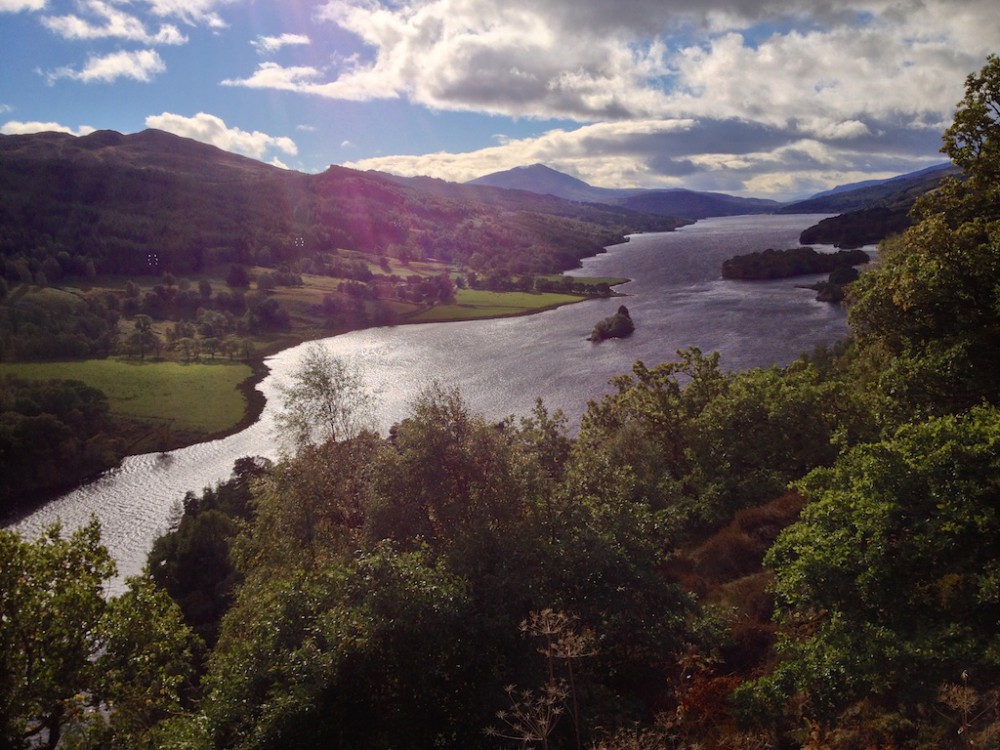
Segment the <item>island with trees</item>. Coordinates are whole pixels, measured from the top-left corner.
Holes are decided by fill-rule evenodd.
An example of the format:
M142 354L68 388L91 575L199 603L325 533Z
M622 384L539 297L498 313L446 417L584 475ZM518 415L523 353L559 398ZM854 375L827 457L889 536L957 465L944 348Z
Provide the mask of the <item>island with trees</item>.
M913 227L880 246L878 263L853 283L847 341L783 366L733 372L712 355L691 348L658 365L637 364L587 407L577 433L539 403L531 414L497 423L473 413L456 390L431 385L385 439L369 430L364 409L351 373L318 353L306 357L284 393L284 431L294 449L273 464L248 458L236 464L231 480L186 498L182 519L153 549L147 574L132 578L124 594L106 599L101 584L115 573L95 522L69 533L55 525L34 541L0 530L0 737L8 748L267 750L295 747L627 750L712 748L833 749L995 747L1000 731L1000 379L1000 57L990 56L982 72L970 76L943 149L965 173L916 202Z
M841 250L831 253L821 253L808 246L784 250L768 249L764 251L735 256L722 262L722 278L744 280L769 280L824 273L830 274L826 280L807 286L817 292L817 300L826 302L839 303L845 299L845 287L857 279L859 275L856 267L869 262L871 258L864 250Z
M840 268L849 268L870 262L870 256L862 250L841 250L831 253L821 253L810 247L799 247L783 250L769 249L732 257L724 261L721 268L722 277L726 279L749 280L769 280L823 273L829 273Z

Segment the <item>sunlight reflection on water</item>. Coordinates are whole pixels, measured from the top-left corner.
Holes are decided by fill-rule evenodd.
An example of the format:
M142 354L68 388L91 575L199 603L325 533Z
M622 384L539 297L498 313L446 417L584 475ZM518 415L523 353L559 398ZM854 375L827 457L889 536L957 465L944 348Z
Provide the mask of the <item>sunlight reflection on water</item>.
M813 291L798 288L803 279L747 283L721 280L719 270L723 259L739 253L796 246L799 232L816 221L816 216L757 216L707 220L670 234L637 236L599 256L585 260L577 275L630 277L636 280L619 288L627 299L593 300L522 318L369 329L324 340L323 345L357 363L380 396L380 426L383 431L404 417L414 396L432 382L459 387L472 408L490 419L528 413L539 396L551 410L562 408L575 428L588 402L607 392L609 378L628 371L637 359L653 364L673 358L676 350L690 346L721 351L723 367L736 370L789 362L799 354L842 337L846 330L845 313L838 307L816 301ZM187 490L199 491L229 477L234 460L245 455L279 456L272 423L277 381L286 379L300 358L305 344L268 359L272 374L259 386L269 402L260 421L237 435L171 452L129 457L123 466L53 502L12 526L30 537L59 517L67 530L79 527L95 514L102 524L104 542L118 563L119 577L112 582L111 593L123 591L123 577L141 572L153 540L169 527ZM637 326L632 337L595 344L585 340L595 322L613 313L624 302Z

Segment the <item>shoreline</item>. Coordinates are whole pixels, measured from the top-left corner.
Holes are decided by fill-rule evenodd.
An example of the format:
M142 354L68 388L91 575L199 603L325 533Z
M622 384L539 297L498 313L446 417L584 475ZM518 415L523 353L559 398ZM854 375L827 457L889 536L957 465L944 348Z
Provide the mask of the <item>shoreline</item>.
M307 343L383 326L369 326L352 327L315 338L282 337L277 346L264 348L261 353L244 362L252 369L253 373L236 387L246 400L246 408L243 417L230 428L206 435L195 441L180 441L168 450L176 450L200 443L226 438L242 431L258 421L267 403L267 398L257 387L270 373L270 368L266 363L266 359L286 350ZM404 320L387 327L413 326L523 317L539 314L594 299L605 299L602 297L580 297L578 299L502 315L475 316L477 315L448 317L440 320ZM609 299L629 296L615 292ZM624 279L613 286L627 283L633 279ZM122 460L130 456L139 454L126 454Z

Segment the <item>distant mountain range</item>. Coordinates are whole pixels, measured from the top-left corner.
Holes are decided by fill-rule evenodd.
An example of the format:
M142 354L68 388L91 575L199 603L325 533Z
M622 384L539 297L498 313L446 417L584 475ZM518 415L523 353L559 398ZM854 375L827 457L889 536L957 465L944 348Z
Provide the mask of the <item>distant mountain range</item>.
M817 243L853 247L874 243L909 226L909 213L917 197L937 187L945 177L958 176L959 170L951 164L943 164L891 178L846 184L816 194L805 200L782 204L775 201L680 189L659 190L599 188L540 164L535 164L483 176L466 184L523 191L591 204L605 204L651 214L680 217L693 220L734 215L769 213L821 213L838 215L805 230L801 239L804 244Z
M816 194L805 200L785 205L780 209L780 213L842 213L879 207L886 208L910 207L916 197L937 187L943 179L960 174L960 169L948 163L887 179L866 181L844 185Z
M855 183L818 194L807 200L786 206L781 209L781 213L827 213L836 214L803 231L799 240L804 244L831 244L844 249L876 244L887 237L902 232L913 223L910 213L917 198L939 186L946 178L960 176L960 170L949 163L933 167L886 180Z
M585 203L598 203L622 207L640 212L694 219L745 214L774 213L841 213L877 207L895 209L903 206L907 211L916 196L936 187L943 178L957 174L959 170L948 163L891 178L846 184L816 194L805 200L788 203L756 198L746 198L712 192L701 192L684 189L618 189L597 187L541 164L535 164L485 175L465 184L525 191Z
M482 176L465 184L491 186L511 190L521 190L586 203L597 203L617 206L639 212L690 219L699 219L711 217L776 212L783 204L771 200L737 197L719 193L697 192L684 189L617 189L594 187L583 181L540 164L536 164Z

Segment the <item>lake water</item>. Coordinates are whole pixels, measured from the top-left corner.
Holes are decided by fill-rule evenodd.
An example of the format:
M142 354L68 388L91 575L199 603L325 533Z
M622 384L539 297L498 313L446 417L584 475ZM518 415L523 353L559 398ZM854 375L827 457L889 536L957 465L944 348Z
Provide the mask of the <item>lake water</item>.
M379 421L383 430L406 415L412 397L434 381L459 387L470 406L491 419L527 413L540 396L550 410L563 409L574 428L589 401L607 392L609 378L628 371L637 359L651 365L674 358L677 349L698 345L704 352L720 351L724 368L736 370L789 362L818 345L835 342L846 333L846 315L839 307L815 301L815 292L797 287L810 278L757 283L721 280L721 261L736 254L798 246L798 233L822 217L797 215L734 217L704 220L673 233L638 235L585 262L576 275L629 277L636 280L617 288L629 297L585 302L526 317L459 323L429 324L370 329L323 340L323 345L355 363L379 392ZM284 351L268 360L271 373L259 387L269 401L259 422L237 435L167 453L128 457L120 468L54 501L10 527L32 537L58 518L70 530L96 516L102 524L103 539L118 564L119 576L110 586L111 594L122 591L124 577L140 573L153 540L177 520L183 495L229 478L235 459L249 454L275 458L280 454L273 427L278 382L289 377L306 345ZM621 303L628 307L637 330L630 338L593 343L586 340L595 322L614 313Z

